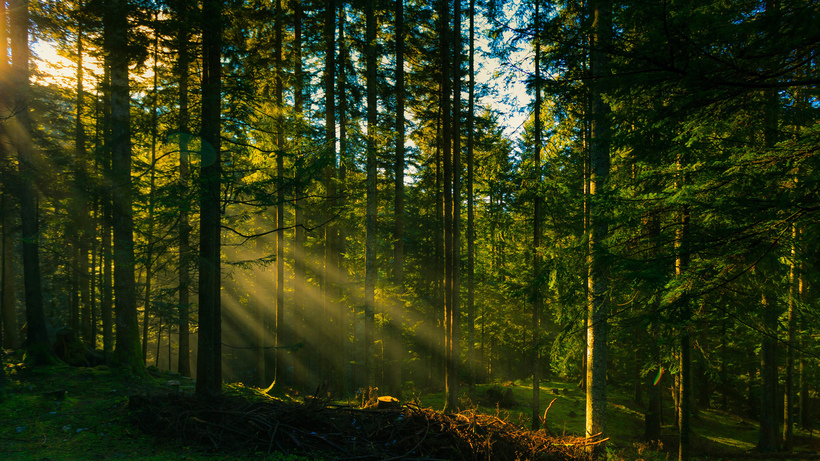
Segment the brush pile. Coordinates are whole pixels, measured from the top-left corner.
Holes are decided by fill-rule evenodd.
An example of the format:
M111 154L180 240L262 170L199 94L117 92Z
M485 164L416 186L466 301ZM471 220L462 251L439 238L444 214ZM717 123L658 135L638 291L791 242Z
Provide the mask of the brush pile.
M252 401L239 397L226 396L206 401L183 395L165 395L152 397L134 396L129 403L142 430L152 434L179 438L188 443L196 443L215 451L265 454L275 451L318 459L357 460L409 460L413 459L468 460L535 460L556 461L589 459L585 449L590 442L578 437L552 437L541 431L528 431L495 416L468 412L446 414L408 404L395 409L368 409L329 405L326 401L316 400L303 404L285 403L277 401Z

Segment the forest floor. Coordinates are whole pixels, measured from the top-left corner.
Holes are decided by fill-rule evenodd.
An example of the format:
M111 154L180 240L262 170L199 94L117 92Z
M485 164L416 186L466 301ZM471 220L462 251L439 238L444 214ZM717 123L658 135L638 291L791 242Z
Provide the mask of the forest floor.
M168 460L221 460L250 459L267 460L338 459L342 456L301 450L303 457L270 451L274 438L272 434L268 449L215 450L214 436L227 443L227 435L262 431L264 420L249 421L249 429L237 430L235 421L220 428L200 412L187 420L210 426L202 432L211 443L201 444L187 423L181 437L156 436L146 432L144 415L147 407L162 408L159 419L147 420L157 433L160 426L180 419L167 411L194 414L189 401L178 397L193 392L193 382L174 374L154 372L143 378L124 376L121 371L112 368L35 367L5 363L6 387L0 402L0 460L92 460L113 459ZM395 459L450 459L437 450L448 444L470 447L481 444L479 437L492 438L494 448L509 439L520 446L555 445L555 451L538 459L569 459L584 425L584 394L573 383L547 382L542 385L541 410L553 402L545 420L547 429L536 434L523 430L530 425L531 388L521 381L477 386L472 398L465 396L461 403L470 409L458 416L445 416L433 410L443 408L443 395L407 390L405 406L390 413L361 409L346 402L304 402L302 398L285 396L283 400L267 398L261 390L226 384L220 419L227 414L261 415L264 410L302 420L342 421L342 412L371 425L371 435L377 432L374 427L406 428L409 451L400 450ZM701 412L694 421L693 452L701 459L820 459L820 439L798 431L796 452L767 458L753 453L758 430L755 423L731 414L710 410ZM610 393L608 424L611 439L606 446L606 458L613 460L658 460L677 459L670 452L677 450L673 427L665 424L662 444L642 443L643 417L640 409L615 388ZM341 443L338 432L324 434L302 429L305 439L321 440L327 447ZM392 456L367 452L353 459L386 459ZM435 444L424 457L412 455L425 449L421 444L435 439ZM224 406L231 402L244 402L242 412ZM299 445L295 432L288 437ZM164 401L150 400L157 396L166 396ZM330 413L327 404L341 412ZM664 408L665 415L671 415L671 408ZM435 438L428 434L438 430ZM305 416L308 409L313 416Z

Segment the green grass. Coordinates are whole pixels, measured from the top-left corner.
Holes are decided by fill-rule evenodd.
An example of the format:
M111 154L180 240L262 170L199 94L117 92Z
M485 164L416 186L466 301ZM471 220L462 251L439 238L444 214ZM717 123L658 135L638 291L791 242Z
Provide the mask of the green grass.
M227 460L250 459L246 456L207 453L200 447L191 447L171 439L160 440L142 433L132 424L128 408L128 395L158 389L177 389L168 385L169 380L180 381L183 391L193 389L192 382L178 376L168 375L140 379L123 375L120 370L105 367L87 368L76 368L65 366L34 368L23 365L6 367L6 391L0 404L0 459L5 461L44 460L135 460ZM259 390L232 385L225 388L227 392L250 396L259 395ZM249 457L251 459L288 460L301 459L277 455Z
M58 366L36 368L15 364L6 366L6 389L0 404L0 459L5 461L28 460L101 460L106 459L177 460L219 460L252 459L296 461L301 458L280 455L209 453L200 446L187 446L184 442L169 438L158 439L140 432L133 423L128 408L128 395L155 392L159 390L193 392L193 381L173 374L149 373L147 377L126 376L119 370L105 367L81 368ZM608 426L610 440L607 450L608 458L614 460L659 460L676 459L676 431L672 426L671 398L665 401L661 444L643 442L643 409L632 402L629 395L616 388L609 387ZM715 410L705 410L692 420L693 430L692 445L694 453L704 459L732 459L730 453L745 453L753 450L757 440L758 430L756 423L731 414ZM498 416L525 429L530 427L532 390L526 381L478 385L474 394L463 393L461 402L467 409ZM554 399L546 419L546 429L555 435L582 435L584 430L585 394L575 385L560 381L548 381L541 384L540 415ZM485 404L484 396L488 387L511 389L517 405L507 409ZM404 398L421 406L441 410L444 405L444 393L422 393L408 388ZM261 389L232 384L225 386L225 392L250 398L270 399ZM796 430L797 451L820 451L820 440L809 439L809 434ZM283 399L298 400L296 396L282 395Z

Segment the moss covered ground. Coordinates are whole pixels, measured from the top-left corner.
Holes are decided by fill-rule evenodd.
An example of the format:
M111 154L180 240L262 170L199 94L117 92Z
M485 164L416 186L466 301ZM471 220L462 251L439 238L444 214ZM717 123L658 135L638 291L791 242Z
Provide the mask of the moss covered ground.
M174 374L153 372L142 377L130 376L117 369L107 367L81 368L65 366L33 367L20 363L5 363L6 384L0 404L0 460L102 460L113 459L168 460L231 460L235 459L296 460L301 458L279 454L248 454L214 453L201 446L192 446L180 440L150 436L137 429L128 404L130 395L163 392L193 392L193 381ZM608 423L610 440L606 452L607 458L614 460L676 460L676 439L673 427L671 401L664 408L663 438L660 444L643 442L643 408L617 389L610 389ZM758 427L754 422L726 412L705 409L693 420L693 452L701 459L735 459L746 458L767 459L754 453ZM525 381L479 385L470 396L465 390L461 404L475 411L494 415L525 428L530 426L531 405L531 389ZM558 381L547 381L541 387L541 413L554 400L546 419L546 430L556 435L581 435L584 427L584 394L576 385ZM793 457L780 455L776 459L819 459L820 439L807 433L796 431L797 448ZM444 402L443 393L423 393L408 389L403 397L421 406L442 409ZM225 391L254 399L269 399L260 389L229 385ZM513 398L503 406L494 404L492 398L500 390Z

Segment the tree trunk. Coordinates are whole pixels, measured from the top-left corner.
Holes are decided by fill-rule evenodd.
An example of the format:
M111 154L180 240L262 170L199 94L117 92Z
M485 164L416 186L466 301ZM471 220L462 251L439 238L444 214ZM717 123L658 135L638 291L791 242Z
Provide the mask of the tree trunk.
M444 298L444 335L445 411L456 411L458 404L458 398L454 373L453 344L453 279L453 203L452 190L453 182L451 106L451 91L450 80L451 76L449 27L450 21L450 0L440 0L440 43L442 84L441 88L443 167L443 175L442 179L444 207L444 278L443 282Z
M114 360L133 372L142 373L143 366L139 334L136 300L132 197L130 121L130 100L128 74L129 67L127 35L128 31L127 5L125 0L114 0L106 3L104 23L106 56L109 62L111 85L111 125L112 185L113 207L112 212L113 230L114 288L115 300L114 307L116 322L116 346L114 352Z
M203 57L201 137L203 144L203 155L201 171L200 221L199 298L199 323L196 394L202 398L221 393L221 316L220 293L221 280L220 273L220 191L221 157L220 146L221 84L222 0L204 0L202 13Z
M74 199L73 221L75 248L75 275L77 284L79 300L80 328L78 332L87 346L94 348L96 340L92 334L92 327L91 318L93 317L90 306L88 251L89 241L92 230L89 217L88 194L88 174L85 132L82 120L84 99L83 80L84 73L83 64L83 26L80 22L77 33L77 55L76 92L75 147L76 155L74 169Z
M679 413L678 411L679 447L678 457L679 461L687 461L690 456L690 424L692 395L691 358L691 340L690 327L691 313L690 300L685 289L682 295L676 300L680 313L681 322L683 326L680 333L680 338L678 390ZM689 237L690 227L690 214L688 205L684 205L678 215L679 222L676 230L675 249L676 253L675 268L675 277L683 283L682 279L689 269L690 259ZM677 167L679 171L676 187L682 189L686 181L682 168L685 160L679 157Z
M154 200L156 185L156 152L158 135L157 131L158 121L158 53L159 43L158 32L154 29L153 58L153 92L154 96L151 115L151 163L149 177L148 216L147 246L145 256L146 280L143 307L144 332L143 337L143 363L147 364L147 333L150 319L153 270L154 220ZM161 331L157 331L157 337L159 341ZM157 365L159 353L157 353Z
M796 340L796 324L797 320L796 305L798 294L798 265L797 261L798 231L797 226L792 224L792 238L789 279L789 289L786 350L786 358L784 400L783 446L785 451L791 451L793 447L794 406L796 394L794 385L795 357L794 345Z
M19 347L16 305L14 259L14 231L11 216L12 210L11 201L7 189L0 190L0 220L2 220L2 263L0 267L2 271L2 294L0 298L2 305L3 339L2 344L4 349L15 349ZM6 150L2 146L0 149ZM4 156L5 152L0 155Z
M337 290L335 280L338 264L337 259L339 255L336 246L337 240L336 235L338 226L334 219L336 208L336 165L337 161L336 148L335 71L335 30L336 8L334 0L326 0L325 5L325 22L324 26L325 52L324 82L325 86L325 147L328 161L325 170L325 176L324 181L327 198L325 204L325 218L328 223L324 226L325 238L324 250L323 299L324 318L329 320L322 323L323 335L328 338L332 336L332 330L338 326L334 318L338 311L335 307ZM333 369L337 365L330 360L322 360L325 370L321 379L333 382ZM323 349L319 354L324 357L331 357L333 344L325 340Z
M541 154L542 144L540 76L540 18L539 14L540 0L535 0L534 19L535 36L533 45L535 49L534 68L535 77L534 84L535 97L534 106L534 135L533 158L533 214L532 271L533 277L532 282L532 366L533 379L532 386L532 403L531 430L538 430L540 426L540 342L541 332L540 317L543 304L540 276L541 268L541 225L542 217L540 188L541 178Z
M377 150L376 142L377 112L376 33L375 0L367 0L365 5L366 27L366 82L367 102L366 179L367 196L366 200L365 285L364 299L365 303L364 336L364 381L365 387L373 385L374 370L373 365L373 346L375 299L375 288L377 276L376 258L377 192Z
M338 173L340 186L344 188L346 183L347 141L347 111L346 90L347 86L345 69L342 64L338 70L339 101L338 105L339 123L339 169ZM344 302L337 303L339 326L337 333L337 339L338 345L336 353L337 367L337 388L340 393L347 390L348 337L348 330L349 320L348 309ZM347 272L342 258L346 251L345 246L345 227L340 225L336 244L340 295L342 295L347 283ZM347 46L345 40L345 25L346 11L345 2L341 1L339 7L338 25L339 35L338 39L340 60L343 63L348 62ZM337 204L341 210L346 206L345 194L340 194Z
M394 229L393 238L394 242L393 255L393 281L399 296L399 301L395 303L396 309L390 313L390 321L386 326L389 341L389 363L386 367L389 374L387 389L389 395L400 397L401 391L402 352L401 317L403 308L404 280L404 211L405 127L405 113L404 48L404 0L395 0L395 6L396 66L395 70L396 92L396 146L394 172Z
M42 291L39 256L39 232L36 182L37 160L35 151L31 141L30 94L29 86L28 7L28 0L11 0L9 4L9 14L14 94L13 106L9 109L9 113L15 114L16 123L7 125L11 126L10 138L18 156L18 190L21 214L24 281L27 331L26 348L26 358L36 364L45 364L54 363L55 359L50 347L43 308Z
M474 147L475 141L474 137L475 113L475 42L474 38L475 28L475 0L469 0L469 72L468 94L467 133L467 286L467 340L468 386L471 394L475 389L477 359L475 352L475 233L474 186Z
M776 452L778 448L778 443L776 423L776 397L778 380L777 375L776 354L778 317L776 295L770 286L774 283L766 279L766 275L762 274L763 280L762 308L763 312L763 334L761 346L761 377L762 383L761 394L760 427L758 450L764 453ZM763 117L764 131L764 147L770 149L774 147L777 141L778 113L779 105L777 93L770 89L764 91L765 104Z
M175 2L176 12L180 19L180 26L177 33L179 117L177 129L179 133L178 147L179 151L179 189L181 198L179 204L179 261L178 270L179 292L179 316L178 323L179 341L178 372L184 376L191 376L190 357L190 331L189 327L190 311L190 294L191 286L190 273L191 257L190 238L191 226L189 222L190 201L188 197L190 167L189 160L188 141L190 117L188 101L190 55L189 51L190 33L186 26L190 14L185 0Z
M606 403L607 337L608 331L607 318L609 306L608 265L606 261L604 242L608 233L608 222L604 197L610 168L609 139L610 135L609 106L602 99L609 70L609 60L606 53L611 41L612 29L611 4L606 0L598 0L592 5L593 27L591 66L593 81L591 85L592 115L591 134L590 213L589 242L590 246L588 315L587 328L586 437L599 435L606 438ZM593 451L604 449L600 444L594 446Z
M4 183L0 188L0 224L2 228L2 267L2 282L0 299L3 325L2 334L2 347L8 349L14 349L18 347L18 335L15 288L14 255L14 225L11 218L14 209L9 195L16 192L10 184ZM8 50L8 39L7 20L5 2L0 2L0 43L3 47L0 53L0 75L9 73ZM12 103L9 99L9 91L8 82L1 82L0 87L0 114L7 116ZM9 156L6 130L0 127L0 158L3 165L11 165L7 160ZM0 173L4 176L14 174L10 171L5 169Z
M105 353L112 353L114 348L113 315L113 253L112 234L113 210L110 180L106 180L105 185L100 193L102 218L101 223L101 261L102 265L101 278L101 319L103 330L103 348ZM111 148L112 144L111 133L111 109L110 60L105 62L103 89L103 143L104 147L103 172L105 178L111 178Z
M758 451L765 453L771 453L777 451L776 403L775 397L777 390L776 339L778 313L776 307L775 294L764 291L761 299L764 321L764 331L761 348L760 426L758 444Z
M275 104L277 109L276 124L276 153L277 175L277 201L276 264L276 300L274 357L272 392L277 393L284 389L284 347L286 343L286 326L284 322L284 242L285 238L284 229L285 180L284 175L284 111L283 88L283 18L284 12L281 0L276 0L275 7L275 68L276 72L275 83Z

